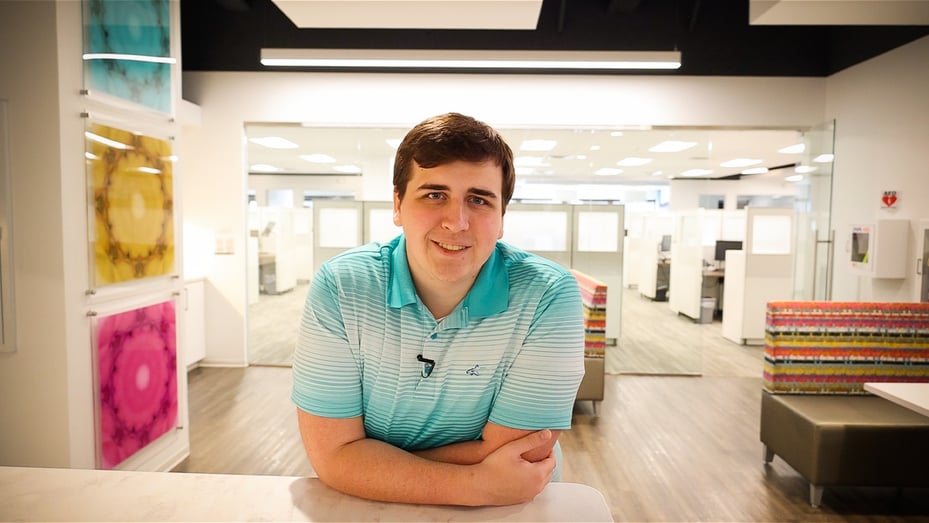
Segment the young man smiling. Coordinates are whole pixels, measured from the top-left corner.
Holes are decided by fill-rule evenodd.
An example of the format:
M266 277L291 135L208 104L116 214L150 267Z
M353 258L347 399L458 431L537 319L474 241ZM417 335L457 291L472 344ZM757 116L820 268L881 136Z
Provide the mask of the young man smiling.
M424 120L407 134L397 151L394 172L394 221L404 232L388 244L372 244L351 250L327 261L314 278L308 294L295 355L293 399L305 448L319 479L338 490L369 499L423 504L502 505L531 501L558 472L558 433L570 427L574 398L583 373L584 333L579 289L571 273L556 264L498 241L503 237L503 217L515 185L512 151L495 129L466 115L450 113Z

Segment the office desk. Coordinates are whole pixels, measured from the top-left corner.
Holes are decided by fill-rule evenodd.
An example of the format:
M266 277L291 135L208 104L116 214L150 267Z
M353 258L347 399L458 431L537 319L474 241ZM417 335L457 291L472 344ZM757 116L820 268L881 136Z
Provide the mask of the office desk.
M612 521L610 511L599 491L587 486L573 483L552 483L530 503L506 507L466 507L428 506L374 502L339 493L315 478L272 476L139 472L8 467L0 467L0 520L9 521L376 521Z
M865 383L863 388L867 391L929 417L929 383L905 383L883 382L876 382L874 383Z

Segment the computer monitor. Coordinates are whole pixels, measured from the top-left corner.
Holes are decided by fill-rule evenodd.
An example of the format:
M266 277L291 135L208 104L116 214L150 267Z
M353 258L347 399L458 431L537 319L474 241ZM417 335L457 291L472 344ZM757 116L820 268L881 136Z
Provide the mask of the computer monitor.
M670 252L671 246L671 235L663 235L661 241L660 248L660 252Z
M725 241L721 240L716 242L715 247L715 255L714 259L717 261L725 261L725 252L728 250L742 250L742 241Z

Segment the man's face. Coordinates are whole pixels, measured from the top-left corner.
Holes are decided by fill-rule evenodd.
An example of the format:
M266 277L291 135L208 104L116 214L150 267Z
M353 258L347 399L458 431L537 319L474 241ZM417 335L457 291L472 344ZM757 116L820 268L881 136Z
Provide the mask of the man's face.
M425 170L413 162L412 173L402 202L394 193L394 223L403 228L407 244L407 254L412 277L417 287L435 288L436 284L472 284L503 234L502 169L491 161L479 163L458 161Z

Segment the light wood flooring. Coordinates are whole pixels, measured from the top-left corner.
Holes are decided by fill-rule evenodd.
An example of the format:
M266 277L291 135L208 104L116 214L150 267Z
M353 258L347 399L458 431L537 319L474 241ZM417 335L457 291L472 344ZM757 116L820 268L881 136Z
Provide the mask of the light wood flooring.
M700 361L703 376L612 374L605 377L605 400L599 404L596 416L589 402L576 405L572 429L561 436L565 459L563 480L591 485L603 493L616 521L638 521L929 522L929 489L826 488L821 509L809 507L807 483L778 457L771 465L764 466L759 438L760 382L760 348L739 346L717 336L719 324L699 325L681 325L679 329L701 328ZM176 470L194 472L284 475L310 475L314 473L304 454L296 426L295 410L289 399L291 376L288 367L254 366L246 368L197 368L189 374L191 456ZM667 304L645 301L631 317L624 313L625 332L632 325L669 325L678 318L658 319ZM652 350L691 350L694 338L689 337ZM623 296L634 308L637 294Z
M298 283L295 288L277 295L259 294L259 302L248 306L248 351L250 365L273 365L290 366L305 299L309 283Z

